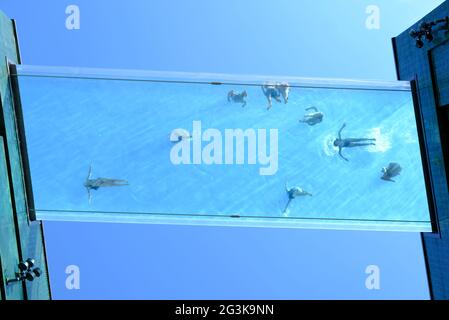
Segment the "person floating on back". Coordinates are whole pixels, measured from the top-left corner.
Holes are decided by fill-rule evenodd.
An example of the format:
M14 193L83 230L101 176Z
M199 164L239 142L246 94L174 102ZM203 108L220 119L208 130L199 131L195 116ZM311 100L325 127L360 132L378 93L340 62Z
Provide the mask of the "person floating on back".
M380 178L386 181L395 182L392 178L396 176L400 175L400 174L402 170L401 166L397 163L389 163L388 167L386 167L382 168L381 172L383 173L383 176Z
M342 130L345 128L346 124L343 124L338 133L338 137L334 142L334 146L338 147L339 149L339 154L341 158L347 161L349 161L347 158L342 155L342 149L345 148L359 147L366 146L374 145L376 144L372 141L376 141L376 139L372 138L348 138L342 139L341 134Z
M239 103L243 104L242 105L242 107L245 107L247 103L246 101L247 93L245 89L242 93L238 93L233 90L232 90L230 91L229 92L227 97L228 101L228 102Z
M87 189L88 195L89 203L91 203L91 190L97 190L101 187L107 187L124 186L129 185L128 181L124 180L117 179L101 178L91 179L92 173L92 168L90 165L88 175L84 183L84 187Z
M313 126L321 122L322 122L324 115L323 113L319 111L316 107L312 106L312 107L307 108L304 110L308 111L312 110L312 112L309 112L305 114L303 119L301 120L299 120L299 122L306 123L311 126Z
M286 190L288 197L288 201L283 211L284 215L286 213L290 205L292 200L298 197L303 196L312 196L312 194L302 189L303 188L295 187L289 188L286 183Z

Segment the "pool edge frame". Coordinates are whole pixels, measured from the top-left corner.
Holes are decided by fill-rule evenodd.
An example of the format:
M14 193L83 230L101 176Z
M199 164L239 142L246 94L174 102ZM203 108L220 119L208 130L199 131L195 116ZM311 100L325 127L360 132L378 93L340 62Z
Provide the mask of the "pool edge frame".
M432 176L430 172L431 169L429 163L429 159L427 149L427 145L424 131L423 122L423 118L420 105L419 96L419 88L417 83L418 79L416 78L410 81L411 87L414 110L417 133L419 144L422 168L425 182L426 192L427 199L430 219L431 223L432 231L431 233L438 233L439 229L437 212L435 208L435 200L434 196L433 187Z
M13 104L14 110L16 114L17 128L17 132L19 141L19 145L21 156L23 174L27 205L28 216L30 221L36 221L33 191L32 186L31 174L28 155L26 137L22 106L21 102L19 85L17 77L12 75L16 74L16 64L9 62L8 67L11 91L13 100Z

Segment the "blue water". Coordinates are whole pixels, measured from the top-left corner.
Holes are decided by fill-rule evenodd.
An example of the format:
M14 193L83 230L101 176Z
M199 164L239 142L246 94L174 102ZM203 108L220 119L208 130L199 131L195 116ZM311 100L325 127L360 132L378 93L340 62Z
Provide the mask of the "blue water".
M273 102L273 107L267 111L267 101L258 85L215 85L195 83L163 82L19 76L36 210L39 218L46 220L63 220L236 225L422 231L431 230L411 92L406 90L385 90L291 87L288 104ZM191 132L193 121L201 121L202 129L215 128L222 132L226 129L278 129L278 171L273 175L260 175L260 164L226 165L172 165L169 154L175 144L169 141L169 134L178 127ZM345 138L376 138L376 146L343 149L343 153L350 161L341 159L333 143L343 122L347 125L341 134ZM129 180L129 186L92 190L92 201L88 201L87 191L83 186L90 165L93 178L102 177ZM381 169L391 162L397 162L404 168L394 183L381 180ZM309 106L314 106L324 113L324 120L313 127L300 122ZM287 200L286 185L300 187L314 195L295 198L284 212ZM227 101L227 93L232 89L239 92L246 90L248 94L246 107Z

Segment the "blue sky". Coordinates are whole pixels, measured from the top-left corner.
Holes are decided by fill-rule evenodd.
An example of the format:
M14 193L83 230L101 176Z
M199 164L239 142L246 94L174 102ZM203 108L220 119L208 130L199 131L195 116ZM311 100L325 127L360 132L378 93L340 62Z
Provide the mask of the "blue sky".
M390 40L439 4L441 0L380 0L226 1L152 1L134 0L122 1L88 0L31 2L22 0L0 1L0 9L17 21L23 60L24 64L201 72L207 72L371 79L396 79ZM45 230L53 295L55 299L132 299L260 298L311 299L387 299L398 298L427 299L428 295L424 263L419 234L373 232L265 229L208 227L46 222ZM65 27L65 8L72 3L78 5L81 11L81 29L69 31ZM372 264L380 266L381 290L365 289L365 267ZM65 288L66 265L79 265L81 273L80 290L69 290ZM380 10L380 29L370 30L365 27L367 5L377 5Z

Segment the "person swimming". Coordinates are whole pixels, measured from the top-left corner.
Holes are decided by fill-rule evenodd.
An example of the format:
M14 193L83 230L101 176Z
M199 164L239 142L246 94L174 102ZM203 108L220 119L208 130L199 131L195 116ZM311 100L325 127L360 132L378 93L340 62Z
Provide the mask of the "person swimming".
M247 97L247 93L245 89L242 93L238 93L233 90L232 90L228 92L228 97L227 95L228 102L241 103L242 103L242 107L245 107L247 103L245 99Z
M89 202L90 204L91 200L91 194L90 190L97 190L102 187L109 187L124 186L129 185L128 181L124 180L117 179L101 178L91 179L92 173L92 168L90 165L88 175L83 185L87 189Z
M284 215L286 213L291 203L291 201L298 197L303 196L312 196L312 194L299 187L295 187L289 188L287 184L286 185L286 190L288 197L288 201L283 211Z
M300 119L299 122L306 123L311 126L315 125L321 122L322 122L324 115L323 113L319 111L316 107L313 106L305 109L307 111L313 110L313 112L306 113L301 121Z
M397 163L389 163L388 167L386 167L382 168L381 173L382 171L383 175L381 178L381 179L386 181L395 182L392 178L396 176L400 175L400 174L402 170L401 166Z
M174 143L178 143L184 140L190 140L192 137L192 135L187 131L183 129L176 129L172 131L169 136L169 140Z
M338 133L338 138L333 142L334 146L339 148L339 154L341 158L347 161L349 161L347 158L342 155L342 149L344 148L359 147L365 146L374 145L376 144L371 141L376 141L376 139L372 138L348 138L342 139L341 134L342 130L345 128L346 124L344 123L342 127L340 129Z

